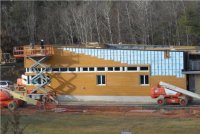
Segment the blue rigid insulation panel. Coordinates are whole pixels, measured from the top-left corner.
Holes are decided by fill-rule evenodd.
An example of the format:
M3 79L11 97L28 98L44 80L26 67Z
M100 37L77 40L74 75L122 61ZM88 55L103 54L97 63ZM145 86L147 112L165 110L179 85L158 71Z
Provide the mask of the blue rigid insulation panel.
M183 73L182 75L182 70L184 66L184 59L183 52L169 52L169 58L164 58L164 51L150 51L132 50L128 50L100 49L96 49L78 48L65 48L62 50L74 52L80 54L84 54L99 57L97 58L102 58L106 60L111 60L132 65L137 64L150 64L151 71L150 69L150 71L152 76L169 76L184 77Z

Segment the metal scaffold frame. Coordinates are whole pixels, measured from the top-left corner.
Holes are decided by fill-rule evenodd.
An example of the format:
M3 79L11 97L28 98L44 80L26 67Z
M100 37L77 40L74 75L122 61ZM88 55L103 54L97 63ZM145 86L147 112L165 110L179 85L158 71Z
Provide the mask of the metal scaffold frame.
M34 98L40 99L44 102L49 100L58 103L58 102L55 98L55 94L52 94L49 90L45 88L51 81L50 77L46 75L46 73L50 68L50 67L44 64L45 60L46 60L51 56L53 55L53 46L48 45L44 45L43 49L39 46L34 46L36 47L32 48L29 46L15 47L13 52L15 57L18 58L24 57L32 61L33 63L29 68L29 70L35 74L30 80L31 82L36 88L35 88L28 94L27 95L32 98L34 95ZM42 93L41 94L37 94L38 91L42 91ZM39 69L40 68L42 69Z
M46 70L50 67L48 67L45 65L41 63L47 59L47 57L41 57L41 59L37 60L33 59L33 57L26 57L28 58L34 62L34 64L28 69L37 74L32 78L31 79L31 83L35 83L33 84L37 85L37 88L36 88L30 92L33 93L38 90L40 90L45 93L49 92L44 88L47 84L51 83L50 82L50 78L47 76L45 74ZM44 69L40 70L37 68L40 67Z

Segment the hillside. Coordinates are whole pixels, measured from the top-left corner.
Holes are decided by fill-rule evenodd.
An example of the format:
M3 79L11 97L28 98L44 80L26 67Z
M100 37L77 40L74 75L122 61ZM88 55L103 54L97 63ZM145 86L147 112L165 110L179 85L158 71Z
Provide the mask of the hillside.
M112 1L103 1L99 2L91 1L15 1L1 1L1 47L4 52L12 52L12 47L18 45L29 44L30 42L37 43L42 39L44 39L46 43L55 44L79 44L89 42L112 43L139 44L156 45L200 45L200 2L196 1L191 2L187 1L132 1L128 2Z

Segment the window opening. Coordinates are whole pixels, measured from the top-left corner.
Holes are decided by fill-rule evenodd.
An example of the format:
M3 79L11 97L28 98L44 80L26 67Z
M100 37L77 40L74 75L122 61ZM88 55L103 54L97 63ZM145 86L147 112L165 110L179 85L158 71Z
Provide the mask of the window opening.
M137 67L127 67L127 71L137 71Z
M140 70L143 71L147 71L148 69L148 67L140 67Z
M88 71L88 68L87 67L83 67L83 71Z
M149 79L148 75L140 75L140 83L141 85L145 85L149 84Z
M97 75L97 85L105 85L106 81L105 79L105 75Z
M68 71L68 68L60 68L60 71Z
M89 67L89 71L94 71L94 67Z
M108 67L108 71L113 71L113 67Z
M69 71L76 71L76 68L73 68L71 67L70 66Z
M115 71L120 71L120 67L114 67Z
M97 67L97 71L105 71L105 68L103 67Z

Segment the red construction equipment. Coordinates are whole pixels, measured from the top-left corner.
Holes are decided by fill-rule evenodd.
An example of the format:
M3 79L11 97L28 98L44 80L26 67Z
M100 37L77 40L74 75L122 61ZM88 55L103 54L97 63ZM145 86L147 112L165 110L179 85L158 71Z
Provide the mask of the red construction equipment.
M49 45L44 45L42 46L36 45L32 46L24 46L14 47L13 54L15 58L26 58L30 59L33 63L33 65L31 65L29 69L35 75L30 79L31 83L36 87L30 91L29 89L26 89L27 81L26 76L22 74L22 78L18 79L16 84L15 89L11 90L1 87L0 90L0 105L5 107L5 106L9 108L10 110L14 110L19 106L23 105L25 102L39 107L43 106L44 108L49 107L52 102L54 102L58 105L58 101L56 99L56 94L52 91L48 91L50 90L46 89L46 85L48 85L50 81L50 79L45 73L47 69L49 69L50 68L41 62L43 62L54 54L53 46ZM41 71L37 69L39 68L43 68L43 70ZM42 93L38 93L39 89ZM51 105L54 106L54 104Z
M45 96L43 96L42 101L38 100L35 100L29 97L25 94L21 94L16 92L17 91L13 91L5 88L0 88L0 106L2 107L6 107L11 110L12 110L12 111L17 109L18 107L23 106L27 103L27 104L31 104L37 106L39 108L44 110L51 109L51 108L57 106L53 103L52 102L52 96L55 95L50 92L51 93L49 93Z
M18 107L20 106L24 106L25 105L25 101L18 99L12 97L14 96L11 96L9 92L5 90L1 89L0 92L0 106L7 107L9 108L7 109L14 110Z
M193 98L195 98L200 99L200 95L197 94L186 90L172 85L164 82L160 82L160 84L156 87L151 88L151 93L150 93L152 98L157 98L157 103L158 105L173 104L180 104L181 106L185 106L189 103L187 102L191 102Z
M186 96L182 94L177 92L171 93L170 93L167 91L165 90L168 90L162 87L158 86L159 87L155 87L151 88L151 97L154 98L158 98L157 103L158 105L162 105L167 104L178 103L176 104L180 103L180 105L185 106L186 106L188 102Z

